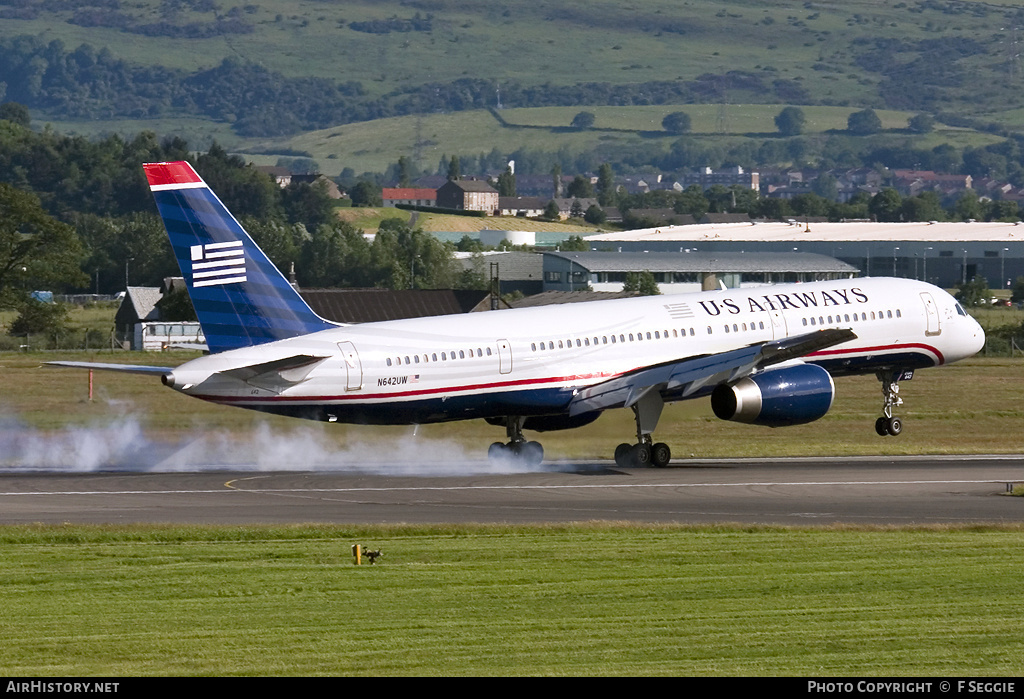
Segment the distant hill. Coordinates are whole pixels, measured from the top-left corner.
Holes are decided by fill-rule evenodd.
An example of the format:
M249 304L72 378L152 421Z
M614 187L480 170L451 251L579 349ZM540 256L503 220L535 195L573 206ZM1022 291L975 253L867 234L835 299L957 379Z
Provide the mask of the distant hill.
M280 0L233 6L211 0L67 0L61 3L31 3L0 0L0 56L7 99L19 101L55 120L134 119L160 116L201 117L228 123L242 136L275 136L382 117L494 107L589 106L697 103L766 103L886 108L998 121L1002 112L1024 107L1017 28L1024 25L1024 10L1012 4L946 1L755 2L740 0L649 0L641 5L567 0L560 2L459 3L452 0L392 0L296 4Z
M755 0L649 0L641 5L564 0L560 2L459 3L454 0L393 0L293 3L282 0L236 5L210 0L68 0L60 3L0 0L0 98L28 104L37 125L51 121L61 130L92 135L149 131L182 137L195 149L215 141L272 165L282 156L312 157L326 173L382 171L404 154L421 170L433 171L446 155L474 156L492 168L515 153L521 172L550 170L553 159L584 172L606 158L625 167L677 167L704 162L815 162L823 154L884 155L948 143L959 149L989 145L1006 133L1024 132L1024 69L1019 58L1024 12L1017 3L944 0L815 2L759 2ZM887 133L850 144L839 139L849 112L868 107L878 110ZM808 114L807 136L795 144L775 143L773 118L784 105L799 105ZM693 118L692 137L663 131L660 120L671 111L685 111ZM923 135L905 133L907 120L919 112L935 116L936 132ZM596 115L593 128L573 129L568 126L581 109Z

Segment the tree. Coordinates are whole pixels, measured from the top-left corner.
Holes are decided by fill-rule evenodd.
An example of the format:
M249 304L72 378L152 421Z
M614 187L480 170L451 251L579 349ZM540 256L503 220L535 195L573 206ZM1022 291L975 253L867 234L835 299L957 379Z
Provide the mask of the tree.
M603 209L597 205L591 205L585 212L583 217L585 221L594 225L601 225L607 220L607 216Z
M880 192L873 196L868 205L868 211L875 220L879 222L897 222L901 220L902 198L896 190L891 188L885 188Z
M977 277L965 283L957 286L957 291L954 296L964 307L971 307L981 305L988 301L990 294L988 283L984 277Z
M554 200L549 201L544 210L543 217L549 220L556 221L560 219L560 210L557 204Z
M579 235L570 236L559 245L560 251L581 251L586 252L590 251L590 244Z
M692 122L691 118L686 112L674 112L665 116L662 121L662 126L665 131L676 134L682 134L687 133L691 130Z
M568 197L581 198L593 198L594 194L593 186L588 178L578 174L569 185L566 192Z
M411 182L411 173L412 167L409 159L405 156L400 156L398 160L398 186L404 188L409 187Z
M31 123L30 113L27 107L19 103L13 102L6 102L0 105L0 120L6 120L20 125L25 128L29 128Z
M922 113L916 115L909 120L908 125L911 132L922 134L931 132L934 128L934 118L928 114Z
M575 115L571 122L571 127L582 130L591 128L594 125L596 118L594 114L583 110Z
M958 220L980 220L983 216L983 208L977 193L974 189L966 189L957 199L953 207L953 213Z
M692 185L679 194L673 206L674 212L682 214L691 214L695 220L699 220L707 213L710 208L710 203L704 195L703 191L699 185Z
M508 166L502 174L498 177L496 190L497 189L500 197L516 197L516 178L511 166Z
M349 192L350 197L354 206L382 206L383 202L381 188L372 182L367 180L360 180Z
M780 134L786 137L796 136L802 133L806 120L803 110L797 107L790 106L785 108L775 117L774 122Z
M447 180L459 180L461 176L460 160L458 156L453 156L449 162L447 172Z
M601 206L614 206L617 202L617 194L615 190L613 169L610 164L606 162L600 166L598 174L598 179L596 191L598 200Z
M68 315L66 307L61 304L44 302L29 298L21 305L19 315L12 321L9 332L12 335L20 335L44 333L51 334L59 334L67 330Z
M1014 302L1019 302L1024 301L1024 276L1018 276L1014 283L1011 294L1011 300Z
M650 271L646 270L642 272L627 272L623 288L623 291L637 294L643 296L660 295L660 291L653 275Z
M945 214L938 193L929 191L904 199L901 208L902 220L907 221L922 221L945 220Z
M849 114L847 125L847 130L856 135L869 135L877 133L882 130L882 122L872 108L859 111Z
M88 278L78 266L85 255L82 246L72 227L56 220L46 214L36 196L5 183L0 183L0 304L22 298L33 287L46 287L52 285L79 287L88 284Z
M335 220L333 201L328 193L326 182L322 180L311 183L301 182L293 182L282 190L282 204L288 221L294 223L302 223L309 229L313 229L320 225L329 223Z

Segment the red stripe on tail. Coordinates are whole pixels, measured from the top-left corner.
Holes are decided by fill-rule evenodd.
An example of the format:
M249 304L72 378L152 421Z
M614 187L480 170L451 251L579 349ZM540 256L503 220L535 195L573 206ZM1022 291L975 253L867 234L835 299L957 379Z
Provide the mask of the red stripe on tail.
M143 165L150 187L166 185L202 183L202 180L189 163L184 161L176 162L148 163Z

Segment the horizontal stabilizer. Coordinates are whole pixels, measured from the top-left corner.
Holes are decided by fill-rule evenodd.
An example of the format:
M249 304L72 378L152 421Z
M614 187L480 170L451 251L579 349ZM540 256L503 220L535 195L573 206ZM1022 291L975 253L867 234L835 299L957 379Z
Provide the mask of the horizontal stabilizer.
M56 361L46 362L47 365L71 368L97 370L154 375L163 375L173 371L174 367L166 367L126 364L100 363L86 362Z
M254 386L274 391L278 391L303 381L318 364L328 357L300 354L276 360L235 368L218 373L238 379Z

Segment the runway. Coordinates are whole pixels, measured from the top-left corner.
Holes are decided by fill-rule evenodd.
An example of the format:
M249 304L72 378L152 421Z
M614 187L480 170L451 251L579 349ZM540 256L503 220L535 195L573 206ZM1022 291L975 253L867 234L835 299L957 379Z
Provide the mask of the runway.
M611 462L560 463L535 472L491 474L483 463L467 469L467 475L396 476L336 471L308 472L215 471L182 473L103 472L82 474L0 473L0 524L59 523L89 524L168 523L244 524L327 523L531 523L605 520L610 521L691 523L822 524L838 523L896 525L972 522L997 523L1024 522L1024 497L1007 497L1007 489L1024 482L1024 455L1007 456L720 460L682 461L666 469L620 469ZM404 464L402 473L414 473L414 464Z

